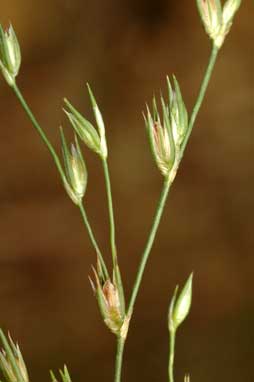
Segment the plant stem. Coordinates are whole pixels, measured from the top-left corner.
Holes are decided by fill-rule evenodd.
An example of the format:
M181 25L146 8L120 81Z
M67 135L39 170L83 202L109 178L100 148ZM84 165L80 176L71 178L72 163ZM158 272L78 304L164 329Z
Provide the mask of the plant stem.
M109 277L106 265L105 264L103 257L96 240L94 236L93 232L88 219L85 209L82 203L82 201L78 206L81 213L82 218L85 226L88 232L89 237L91 242L100 261L105 278L106 279L110 278Z
M182 144L181 151L180 159L182 158L187 144L193 128L196 118L201 106L205 96L206 92L216 61L218 54L218 49L214 44L210 55L210 56L208 65L201 85L198 96L191 115L186 135Z
M14 93L15 93L23 108L27 114L33 125L39 134L49 151L52 156L58 170L63 180L64 178L65 180L65 175L63 170L58 156L43 130L34 116L31 110L25 100L17 85L15 83L13 87Z
M15 93L23 108L27 114L33 125L39 134L50 153L54 161L62 179L65 180L65 175L63 170L58 156L55 150L51 144L45 133L39 124L28 105L25 100L16 83L13 87ZM100 250L96 241L92 230L82 203L77 207L79 207L83 220L88 232L91 241L100 260L105 276L108 278L108 274L107 269L105 264Z
M170 333L170 340L169 349L170 347L169 354L169 366L168 368L169 382L174 382L174 365L175 347L175 337L176 335L175 330L171 330Z
M137 275L134 284L127 313L127 317L131 317L134 307L137 296L142 280L145 268L158 228L168 195L170 190L171 184L168 179L166 179L162 190L157 209L152 226L144 252L143 252ZM190 136L199 110L202 104L212 73L216 60L218 53L218 48L213 46L208 65L202 82L196 102L193 109L191 117L189 123L187 132L181 148L179 163L180 164L182 158L188 141ZM123 357L124 348L124 344L119 350L117 354L118 359ZM171 345L174 349L174 344L175 338L171 339ZM121 366L122 361L118 361ZM172 360L174 360L174 351L173 356ZM121 376L121 371L119 371L119 372ZM173 382L173 380L169 382ZM172 367L173 369L173 362Z
M117 263L117 255L115 237L115 229L114 214L113 207L112 194L110 178L107 160L105 158L103 161L102 159L106 188L109 214L110 230L110 238L111 250L113 263L114 267Z
M127 315L131 316L137 296L142 280L142 279L149 255L152 248L162 215L170 188L171 184L167 177L164 182L163 188L160 197L155 215L153 222L147 242L141 258L141 261L138 270L131 296Z
M121 380L121 373L122 367L123 355L125 340L121 337L119 336L117 339L117 348L116 352L115 371L115 375L114 382L120 382Z

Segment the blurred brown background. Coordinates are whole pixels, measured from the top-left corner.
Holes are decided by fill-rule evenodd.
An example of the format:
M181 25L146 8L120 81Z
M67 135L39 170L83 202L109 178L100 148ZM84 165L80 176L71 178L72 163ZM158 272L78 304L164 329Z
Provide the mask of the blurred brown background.
M253 381L254 302L253 217L254 210L253 119L253 2L245 0L218 60L209 89L183 162L171 194L144 278L131 327L125 355L123 381L167 381L168 337L166 319L168 304L176 283L182 284L191 271L195 270L194 299L190 316L177 335L176 380L183 381L184 372L190 372L194 382L249 382ZM53 144L59 149L58 125L69 126L61 110L63 97L67 96L89 118L93 118L85 87L87 81L91 84L106 120L110 155L109 159L116 213L118 250L126 287L129 294L155 209L162 181L150 154L141 113L154 91L165 90L165 75L175 73L181 85L188 109L192 108L209 55L209 42L200 23L194 1L146 0L1 0L1 23L6 26L9 21L13 23L22 47L23 61L18 83ZM114 338L103 326L87 277L95 257L77 210L65 194L52 160L8 86L0 79L1 146L0 221L0 294L1 307L0 324L19 341L30 372L31 381L49 381L48 370L68 365L74 381L113 381ZM109 260L107 213L102 170L97 157L84 149L89 171L89 181L86 199L87 211L101 246L105 248Z

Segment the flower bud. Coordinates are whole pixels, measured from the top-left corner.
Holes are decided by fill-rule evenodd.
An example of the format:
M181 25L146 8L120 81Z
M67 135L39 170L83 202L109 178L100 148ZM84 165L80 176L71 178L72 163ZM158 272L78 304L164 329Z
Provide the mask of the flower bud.
M153 100L153 112L152 114L147 106L147 116L144 116L146 126L148 131L151 148L155 161L162 174L166 177L170 177L172 182L173 180L178 166L178 162L181 146L188 127L188 116L177 80L174 77L174 91L171 85L169 79L167 79L169 98L167 106L162 96L161 98L162 118L160 118L155 98Z
M94 96L88 84L87 86L94 114L98 129L98 132L91 123L82 116L70 103L67 99L63 99L66 105L68 110L64 110L70 121L74 129L79 136L82 141L86 144L88 148L100 155L102 159L107 159L107 147L105 133L105 128L103 120L102 115L99 109Z
M168 318L169 330L175 332L179 325L184 321L188 314L190 310L192 298L192 284L193 274L191 274L188 279L180 294L178 298L177 299L178 286L176 287L175 292L171 301L170 305Z
M211 39L215 40L217 37L221 28L222 22L222 11L221 4L220 0L197 0L197 4L201 18L202 20L207 33Z
M11 24L5 32L0 24L0 68L8 84L12 87L15 83L15 78L18 74L21 63L21 56L20 47L15 33Z
M100 140L100 138L96 130L91 123L87 120L71 105L67 99L64 100L64 101L68 109L68 111L64 109L64 111L66 114L75 131L83 142L87 145L88 148L100 155L101 155Z
M112 332L117 335L121 335L121 329L124 323L125 319L125 311L123 297L122 292L118 286L116 281L111 282L109 278L105 280L102 274L98 274L96 270L93 268L94 273L95 277L95 284L90 280L93 289L97 299L99 307L101 313L105 323Z
M219 49L222 45L224 41L226 36L229 31L232 24L233 18L241 3L241 0L227 0L224 5L222 10L221 0L197 0L197 4L200 14L202 20L206 30L209 36L214 42L215 46Z
M72 200L76 204L80 204L81 201L85 193L87 184L87 172L85 164L79 145L77 137L75 135L75 146L73 143L71 146L71 153L68 149L62 128L60 128L60 131L62 143L62 149L63 155L66 174L66 178L63 179L66 190Z
M26 366L18 344L15 345L9 334L9 343L1 330L0 334L2 342L3 342L4 350L0 351L0 368L2 371L8 382L29 382L28 374Z

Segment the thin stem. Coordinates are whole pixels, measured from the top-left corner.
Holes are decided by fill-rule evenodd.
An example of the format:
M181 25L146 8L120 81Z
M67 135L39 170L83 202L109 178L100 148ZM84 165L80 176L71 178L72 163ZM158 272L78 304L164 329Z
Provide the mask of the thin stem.
M57 154L55 150L51 144L45 133L39 124L28 105L25 100L17 85L16 84L12 87L23 108L27 114L33 125L39 134L50 153L54 161L62 179L65 179L65 175L63 170L59 159ZM100 260L103 270L104 274L108 279L108 274L107 269L105 264L100 250L96 241L92 230L89 222L84 208L82 204L77 207L79 207L83 220L88 232L91 241Z
M103 257L96 240L89 222L85 209L82 203L81 202L78 206L81 213L82 218L85 226L88 232L89 237L92 244L100 261L104 275L106 278L107 280L109 277L108 272Z
M110 230L110 237L111 251L112 255L113 265L116 265L117 261L117 254L115 238L115 228L114 215L113 206L112 195L110 178L107 160L105 159L106 160L102 160L106 187L109 214Z
M117 339L117 348L116 352L115 371L115 375L114 382L120 382L121 380L121 373L122 367L123 355L125 340L121 337L119 336Z
M39 134L49 151L52 156L58 170L63 180L64 178L65 180L65 175L63 170L58 156L43 130L36 119L28 105L25 100L17 85L15 84L14 83L13 89L15 93L23 108L27 114L33 125Z
M174 330L172 330L171 332L170 330L170 334L169 355L169 363L168 370L169 382L174 382L174 366L175 348L175 338L176 334Z
M218 49L214 44L213 46L206 71L200 88L198 96L191 115L188 127L187 133L182 144L181 150L181 154L180 159L183 155L194 125L196 118L201 106L205 96L206 92L216 61L218 54Z
M152 248L162 215L170 188L171 184L167 177L164 182L163 188L160 197L155 215L146 246L142 255L140 264L138 270L131 296L130 301L128 308L128 316L131 316L137 296L142 280L142 279L149 255Z
M145 268L158 228L170 189L171 183L166 179L162 190L157 209L152 226L144 252L143 252L137 275L134 284L127 313L128 317L130 318L132 314L137 296L142 280ZM190 119L187 133L181 148L181 151L179 161L179 165L182 158L188 141L191 133L199 110L203 101L211 76L216 61L218 50L215 46L213 46L208 65L203 79L197 99ZM118 353L118 358L123 356L124 344ZM174 338L171 341L173 347L174 345ZM122 363L119 361L120 365ZM169 382L173 382L173 380Z

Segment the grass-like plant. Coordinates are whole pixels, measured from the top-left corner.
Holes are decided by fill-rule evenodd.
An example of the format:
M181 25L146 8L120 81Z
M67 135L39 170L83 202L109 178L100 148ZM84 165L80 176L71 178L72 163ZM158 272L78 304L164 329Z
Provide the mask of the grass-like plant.
M56 166L65 189L74 204L80 211L81 216L96 254L96 265L93 269L93 275L90 279L93 291L98 303L99 309L105 324L116 337L117 344L114 382L120 382L124 350L130 323L133 317L134 308L147 262L150 254L169 193L182 159L198 113L204 98L218 54L231 27L235 14L240 6L241 0L226 0L222 6L221 0L196 0L201 19L212 42L212 50L200 89L193 109L189 116L187 112L179 84L175 76L171 79L167 78L167 98L161 95L159 101L153 98L151 106L147 105L144 117L152 152L157 166L163 177L163 186L146 245L142 254L140 263L129 301L125 304L125 293L118 261L115 233L114 213L109 170L107 161L108 153L105 128L102 115L91 88L87 85L92 108L94 113L95 125L87 120L68 100L64 98L64 111L74 131L74 142L70 147L66 141L63 129L60 129L63 162L35 117L18 87L16 81L21 63L21 53L19 44L12 25L5 32L0 25L0 68L5 79L14 92L28 116L50 153ZM87 170L79 142L84 143L89 149L96 153L101 161L104 173L109 213L110 235L112 261L110 269L98 245L87 215L85 206L83 202L87 184ZM169 348L168 378L170 382L174 382L174 360L176 331L187 316L191 307L193 275L191 273L180 293L176 287L168 312ZM0 330L0 337L3 349L0 355L0 367L6 382L28 382L29 378L26 366L18 346ZM59 371L61 382L72 382L66 365L64 369ZM54 373L50 372L52 382L59 382ZM190 377L186 375L185 382L190 381Z

